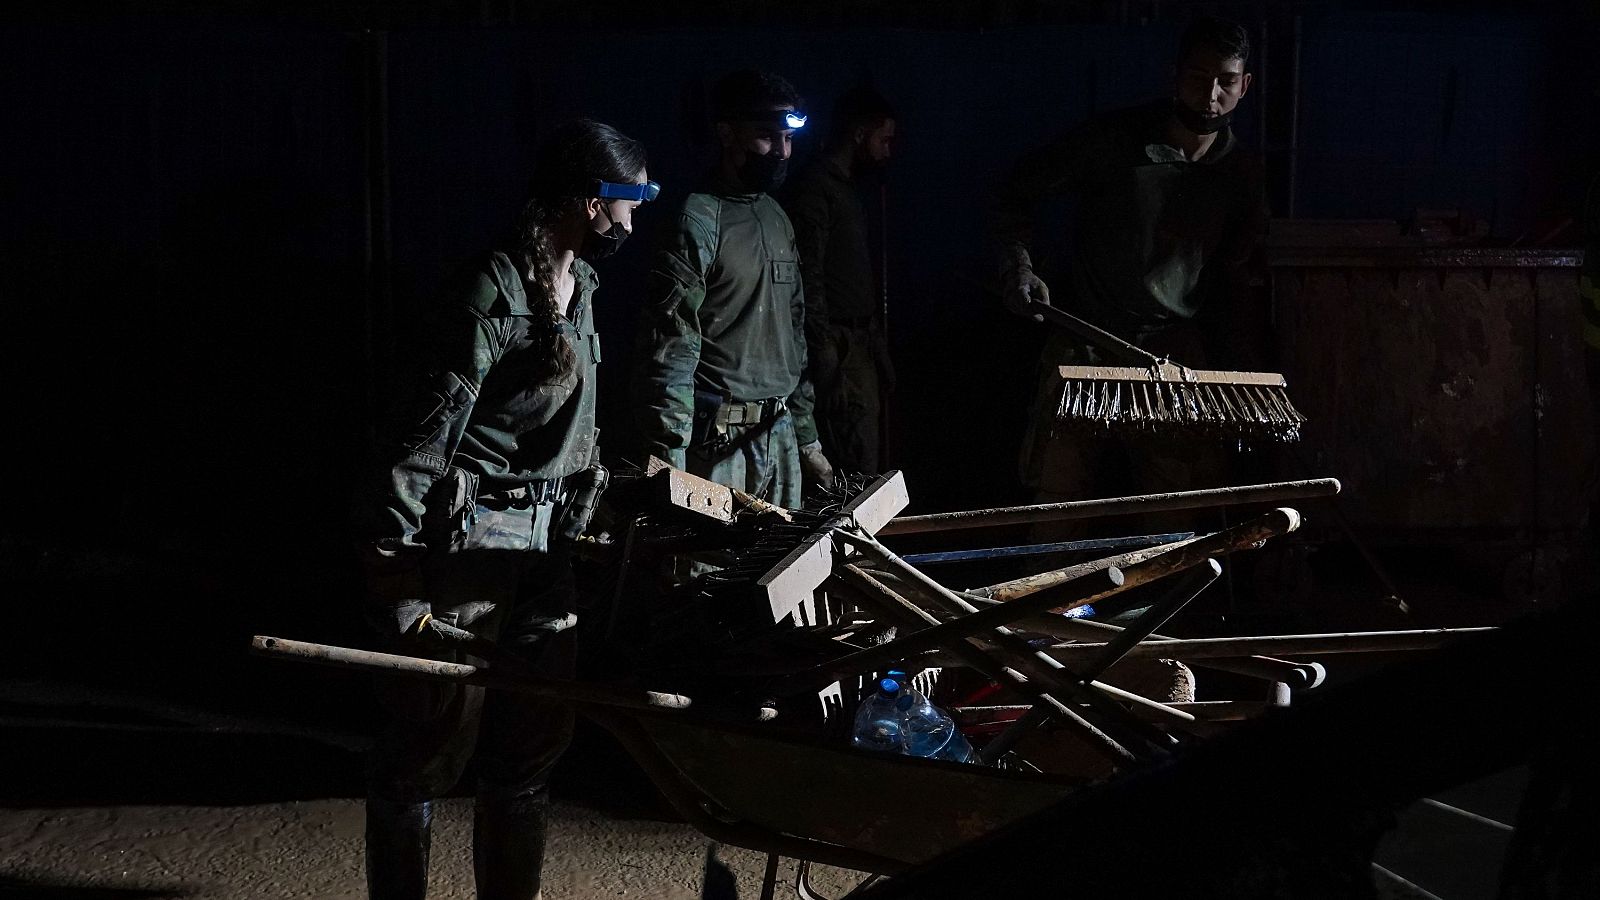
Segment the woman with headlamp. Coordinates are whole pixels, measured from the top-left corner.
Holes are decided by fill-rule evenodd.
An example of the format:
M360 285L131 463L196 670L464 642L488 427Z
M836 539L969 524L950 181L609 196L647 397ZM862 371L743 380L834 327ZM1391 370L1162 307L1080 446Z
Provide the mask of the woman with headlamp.
M586 479L601 478L595 428L596 366L601 357L592 310L597 277L590 263L615 253L631 232L633 210L656 196L659 186L647 181L645 148L606 125L585 120L558 128L540 147L528 199L508 245L463 270L427 315L426 350L416 361L420 383L401 408L394 433L380 449L381 477L364 508L361 550L368 576L367 617L393 647L402 648L434 620L495 641L542 675L571 678L574 661L575 593L568 546L587 523L577 520L570 494ZM529 900L538 895L546 831L548 773L570 740L574 713L562 704L507 692L394 678L377 686L388 721L371 757L366 827L369 893L384 900L421 900L426 894L432 800L450 789L475 751L479 765L473 840L477 896L486 900Z

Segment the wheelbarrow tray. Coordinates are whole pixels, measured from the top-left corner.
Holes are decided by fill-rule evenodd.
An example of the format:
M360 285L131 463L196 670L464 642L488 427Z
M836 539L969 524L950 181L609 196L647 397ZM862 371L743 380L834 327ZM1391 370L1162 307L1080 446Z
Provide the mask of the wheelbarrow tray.
M1082 780L880 753L832 744L818 737L763 727L751 727L590 706L582 711L613 733L689 823L716 840L761 851L867 871L890 873L929 859L1051 805L1084 784Z

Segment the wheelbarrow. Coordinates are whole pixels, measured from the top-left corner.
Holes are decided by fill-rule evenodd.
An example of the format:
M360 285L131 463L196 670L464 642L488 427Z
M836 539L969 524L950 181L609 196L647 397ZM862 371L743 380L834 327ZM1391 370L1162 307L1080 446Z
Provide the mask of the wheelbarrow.
M995 708L951 710L963 723L992 725L995 736L979 749L982 762L1000 763L1049 725L1072 734L1122 773L1170 757L1181 741L1287 701L1291 688L1316 686L1320 668L1267 655L1427 648L1465 631L1233 638L1224 646L1162 637L1155 632L1219 576L1219 558L1295 529L1299 513L1282 508L1216 533L1165 541L978 589L954 592L881 544L862 520L881 526L893 517L858 497L808 535L755 588L769 631L815 632L823 652L772 661L733 683L758 687L740 692L649 690L636 685L539 678L485 640L439 623L421 622L417 639L447 643L486 664L457 663L257 636L252 645L260 653L351 668L479 685L561 699L611 732L687 822L714 840L768 854L763 897L774 895L780 856L802 861L797 889L802 897L815 897L806 876L812 862L886 876L916 866L1055 804L1107 771L1017 770L874 753L820 733L813 720L782 715L776 698L818 698L845 681L891 667L969 666L1024 701ZM1152 699L1099 680L1105 671L1129 654L1187 658L1273 684L1272 702L1174 703ZM1162 596L1125 628L1055 614L1155 581L1166 587ZM832 605L862 612L849 622L826 621L820 602L806 609L813 593L829 594ZM897 629L888 640L863 643L856 634L884 635L885 624ZM1127 505L1140 497L1086 503ZM893 488L887 477L873 487Z

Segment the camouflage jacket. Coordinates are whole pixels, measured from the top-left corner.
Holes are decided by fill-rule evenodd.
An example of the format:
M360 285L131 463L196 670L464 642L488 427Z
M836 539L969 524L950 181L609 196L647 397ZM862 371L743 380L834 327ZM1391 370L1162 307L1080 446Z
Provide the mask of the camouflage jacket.
M816 442L813 390L806 375L807 353L804 331L804 299L793 227L779 204L767 194L739 193L720 184L688 196L677 218L667 226L650 268L645 309L641 313L634 395L646 451L682 468L690 438L697 391L735 401L785 398L801 446Z
M420 561L431 533L424 520L439 513L442 485L460 480L475 486L477 496L572 475L598 458L595 421L596 368L601 356L593 322L592 297L598 281L592 268L580 260L572 263L576 286L569 317L558 323L577 360L571 372L554 381L539 377L547 361L536 332L542 315L530 305L521 274L505 253L495 253L449 284L429 323L426 352L416 362L423 378L395 415L395 429L379 450L383 479L363 511L363 554L370 574L392 583L374 591L396 598L421 596Z
M1103 114L1022 158L999 186L991 208L994 231L1003 248L1043 249L1032 246L1041 203L1052 196L1072 198L1066 279L1050 282L1053 302L1128 339L1193 320L1206 304L1234 306L1252 303L1243 266L1267 225L1266 198L1259 163L1242 149L1231 130L1224 130L1204 156L1192 161L1166 142L1170 100Z

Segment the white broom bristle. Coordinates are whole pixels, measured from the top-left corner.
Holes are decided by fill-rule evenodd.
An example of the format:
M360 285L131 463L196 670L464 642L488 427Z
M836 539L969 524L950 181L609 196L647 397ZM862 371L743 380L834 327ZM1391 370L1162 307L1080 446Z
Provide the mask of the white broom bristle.
M1284 388L1272 385L1101 379L1065 379L1057 410L1058 422L1109 431L1138 431L1194 437L1292 442L1298 440L1305 417L1294 408Z

